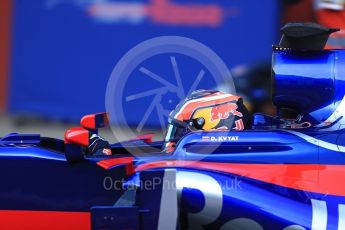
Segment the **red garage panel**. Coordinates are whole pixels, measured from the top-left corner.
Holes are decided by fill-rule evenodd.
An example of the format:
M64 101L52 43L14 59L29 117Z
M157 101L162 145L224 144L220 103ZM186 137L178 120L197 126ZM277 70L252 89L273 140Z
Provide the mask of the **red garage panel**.
M5 108L7 99L7 89L9 70L9 62L10 32L11 10L12 0L1 0L0 7L0 111L3 111Z
M313 4L313 0L301 0L298 4L294 4L287 7L286 8L284 14L283 20L283 24L285 24L289 22L309 22L314 21L314 15L313 8L314 8Z

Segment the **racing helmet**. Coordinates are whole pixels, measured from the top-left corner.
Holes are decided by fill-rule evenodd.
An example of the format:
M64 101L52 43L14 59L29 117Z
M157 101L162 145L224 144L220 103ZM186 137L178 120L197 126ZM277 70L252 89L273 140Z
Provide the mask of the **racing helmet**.
M169 124L165 138L165 143L171 145L171 143L175 143L188 133L194 130L203 130L207 131L214 130L219 130L240 131L249 128L250 117L241 97L215 90L199 90L195 91L175 108L169 115Z

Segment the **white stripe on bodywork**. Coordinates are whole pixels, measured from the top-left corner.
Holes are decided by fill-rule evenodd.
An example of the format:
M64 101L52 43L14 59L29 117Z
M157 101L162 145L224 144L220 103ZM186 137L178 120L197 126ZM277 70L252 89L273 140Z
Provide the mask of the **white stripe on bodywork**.
M318 200L312 199L311 198L312 208L312 230L327 230L327 208L326 203L327 202Z
M345 146L341 146L341 145L334 144L320 140L302 133L290 130L282 130L284 131L295 135L310 143L321 147L326 149L338 152L345 152Z
M328 124L333 124L338 119L341 117L342 117L338 122L338 123L333 126L330 127L323 130L338 130L340 126L340 125L345 124L345 95L344 97L337 108L336 109L328 119L322 123L316 126L317 127L322 127L330 125Z
M184 104L180 110L178 111L174 117L175 118L176 118L180 115L183 110L184 112L185 107L192 103L197 102L204 102L209 101L222 99L227 97L234 96L230 94L221 94L223 95L218 95L214 96L204 97L196 99L191 100Z
M344 230L345 228L345 206L344 204L340 204L338 208L339 216L338 226L338 230Z
M203 194L204 198L204 206L202 210L198 212L188 213L188 221L189 229L198 230L203 230L205 225L209 224L216 221L221 213L223 205L223 193L221 185L212 177L208 175L201 173L181 171L177 171L176 184L177 189L180 193L180 197L182 196L182 192L184 188L188 189L189 188L199 190Z
M176 187L176 170L171 169L167 169L166 171L165 169L162 185L162 191L158 223L158 230L176 230L177 228L178 214L178 195Z

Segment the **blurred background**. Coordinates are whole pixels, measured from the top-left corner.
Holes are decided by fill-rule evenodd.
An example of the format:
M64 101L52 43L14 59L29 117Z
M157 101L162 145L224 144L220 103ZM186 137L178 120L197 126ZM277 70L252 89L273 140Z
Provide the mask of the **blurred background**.
M34 133L61 138L67 128L78 124L80 118L85 114L105 111L105 92L108 80L115 65L124 54L133 47L143 41L157 36L170 35L182 36L194 39L208 46L220 56L231 70L237 92L246 99L246 104L252 113L259 112L274 114L275 110L271 104L270 75L270 68L272 44L278 44L280 36L280 27L287 22L312 21L331 27L342 28L345 24L344 3L340 0L262 0L258 1L242 0L75 0L0 0L0 137L12 132ZM136 115L131 118L130 126L140 122L147 105L139 104L128 108L128 113ZM331 37L329 46L338 48L345 45L343 30ZM144 129L156 129L160 125L153 114L147 120ZM133 82L129 91L139 92L150 83L145 81ZM162 75L172 70L160 62L150 64ZM185 74L181 76L184 80L194 81L195 75ZM102 135L111 140L115 139L109 130ZM187 68L192 68L190 63Z

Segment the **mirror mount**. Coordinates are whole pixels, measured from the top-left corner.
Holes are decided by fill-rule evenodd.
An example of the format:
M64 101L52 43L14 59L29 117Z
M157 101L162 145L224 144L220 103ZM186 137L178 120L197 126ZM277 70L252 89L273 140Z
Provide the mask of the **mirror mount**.
M90 142L90 138L92 134L97 134L99 128L103 128L108 126L109 122L107 113L99 113L95 114L90 114L85 116L81 119L80 123L82 127L77 127L69 129L65 132L64 140L65 144L65 154L67 161L71 164L79 162L85 160L84 155L84 149L89 146Z
M65 156L67 160L68 163L72 164L83 161L84 159L83 147L87 147L89 144L89 138L91 134L90 131L80 127L75 127L77 128L72 128L67 130L65 133L64 139L65 145Z

